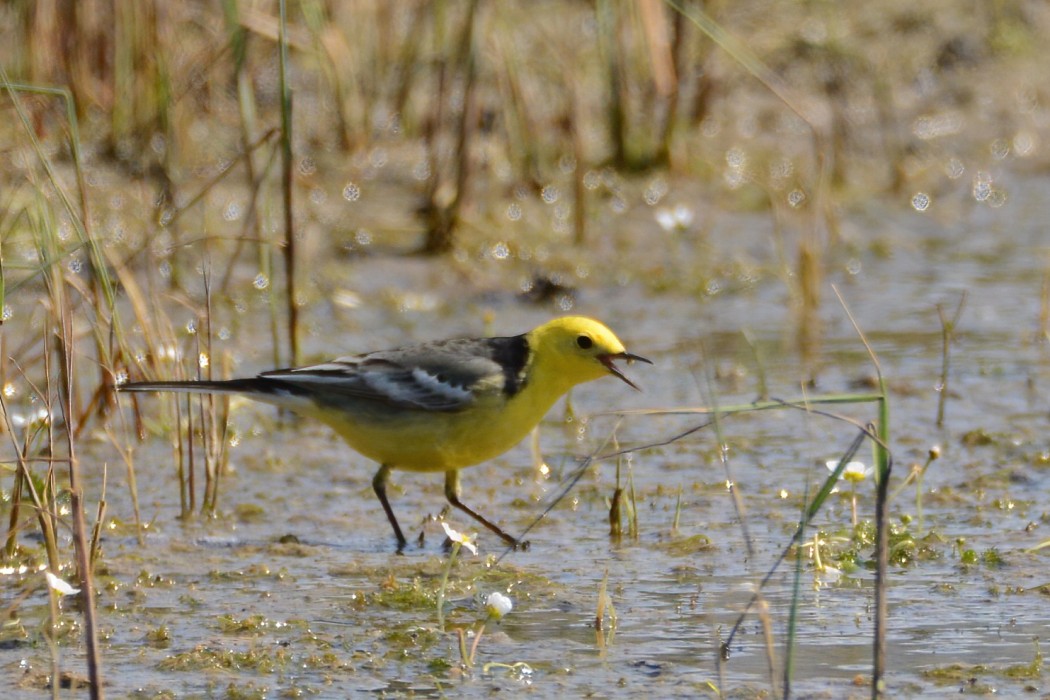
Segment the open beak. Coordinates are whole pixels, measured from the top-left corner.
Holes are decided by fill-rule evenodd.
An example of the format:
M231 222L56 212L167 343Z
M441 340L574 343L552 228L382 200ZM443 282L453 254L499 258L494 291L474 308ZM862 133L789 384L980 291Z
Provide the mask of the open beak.
M643 362L649 364L654 364L649 360L640 356L625 352L620 353L599 355L597 358L610 372L636 390L641 389L635 384L614 364L615 360L625 360L628 365L636 361Z

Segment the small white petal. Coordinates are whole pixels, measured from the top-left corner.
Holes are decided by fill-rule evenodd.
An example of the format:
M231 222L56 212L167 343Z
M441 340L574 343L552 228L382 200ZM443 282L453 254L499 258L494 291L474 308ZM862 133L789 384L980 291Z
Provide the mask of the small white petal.
M513 607L512 600L508 597L499 592L493 592L488 597L486 601L486 609L490 617L496 620L499 620L511 611Z
M453 529L443 520L441 524L447 536L451 541L459 544L471 552L472 554L477 555L477 548L471 540L471 538Z
M664 208L656 209L655 218L659 226L665 231L670 231L674 229L676 225L675 214L671 211Z
M673 212L673 216L676 227L685 229L694 221L694 213L688 206L681 204L676 206Z
M64 580L56 576L49 571L45 571L46 578L51 589L61 595L74 595L80 592L80 589L74 588Z
M442 521L441 524L448 538L453 541L462 542L464 538L462 534L450 527L447 522Z

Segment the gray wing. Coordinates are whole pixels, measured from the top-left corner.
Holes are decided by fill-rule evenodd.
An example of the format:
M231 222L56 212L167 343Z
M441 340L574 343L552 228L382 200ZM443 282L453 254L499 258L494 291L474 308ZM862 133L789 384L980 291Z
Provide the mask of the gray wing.
M506 370L493 342L502 339L464 339L418 345L342 358L318 365L268 372L259 375L259 379L275 381L321 403L337 402L348 397L376 402L391 406L436 411L457 411L473 404L479 392L503 391Z

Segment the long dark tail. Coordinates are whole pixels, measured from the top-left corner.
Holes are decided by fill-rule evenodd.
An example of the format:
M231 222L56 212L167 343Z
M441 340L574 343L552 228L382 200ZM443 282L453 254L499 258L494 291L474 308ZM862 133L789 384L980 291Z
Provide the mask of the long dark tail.
M117 390L123 392L165 392L198 393L251 394L271 394L278 388L274 382L255 378L245 378L221 381L175 381L135 382L118 385Z

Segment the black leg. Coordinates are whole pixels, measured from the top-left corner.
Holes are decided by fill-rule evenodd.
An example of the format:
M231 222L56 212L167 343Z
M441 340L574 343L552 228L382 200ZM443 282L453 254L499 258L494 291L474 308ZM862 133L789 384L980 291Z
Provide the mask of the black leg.
M445 493L447 499L451 505L466 513L501 538L508 544L517 549L528 549L528 543L516 539L469 507L460 501L460 487L458 470L451 470L446 472Z
M381 504L393 529L398 542L398 553L402 552L407 542L402 532L386 495L386 483L390 473L391 469L390 465L383 464L376 473L372 481L373 489Z

